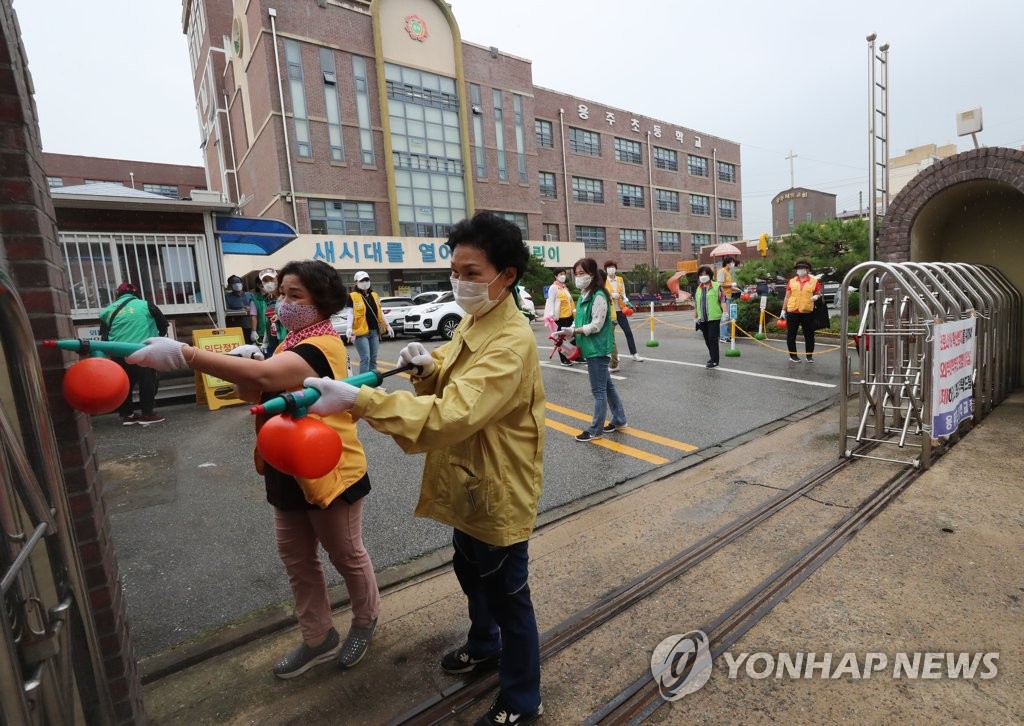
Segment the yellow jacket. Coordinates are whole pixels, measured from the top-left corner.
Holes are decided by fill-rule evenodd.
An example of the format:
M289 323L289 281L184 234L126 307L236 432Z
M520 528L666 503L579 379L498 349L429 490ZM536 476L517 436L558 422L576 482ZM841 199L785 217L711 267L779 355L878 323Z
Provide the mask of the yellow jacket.
M791 278L787 284L787 290L784 302L784 309L788 312L811 313L814 308L814 302L811 298L815 294L820 294L821 288L820 282L808 274L803 280L798 276Z
M606 278L605 288L608 293L612 315L611 320L615 322L619 313L623 308L627 299L625 292L624 280L619 274L614 279L610 277ZM618 300L612 297L613 293L619 293Z
M355 419L363 418L377 430L390 435L406 453L427 452L416 515L440 521L493 546L508 546L528 539L534 527L542 484L545 431L545 398L534 334L510 296L479 320L467 314L450 341L432 352L436 369L426 378L414 380L415 394L403 390L390 393L363 386L351 412Z
M383 336L388 333L389 329L381 308L379 297L376 292L371 291L368 301L366 294L353 290L350 294L351 299L352 315L351 325L353 336L359 336L369 334L369 327L366 319L367 311L367 304L373 304L374 312L379 322L379 334Z
M727 298L731 298L733 293L733 280L730 269L723 267L718 270L716 277L717 282L719 282L722 289Z
M549 291L549 300L551 301L553 309L549 310L551 317L557 320L573 317L575 313L575 305L571 294L566 285L554 282Z

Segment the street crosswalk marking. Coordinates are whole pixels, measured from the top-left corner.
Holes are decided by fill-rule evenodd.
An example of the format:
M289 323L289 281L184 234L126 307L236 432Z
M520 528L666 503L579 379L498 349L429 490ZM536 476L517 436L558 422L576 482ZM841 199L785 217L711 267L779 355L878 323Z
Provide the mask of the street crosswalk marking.
M692 452L698 450L697 446L687 443L674 440L629 426L616 433L633 436L642 439L664 446L677 449L686 452ZM593 416L554 404L548 401L545 406L551 410L567 416L588 422L592 420Z
M760 373L732 368L724 368L720 366L712 370L717 374L732 374L743 375L816 387L837 388L836 384L827 383ZM656 362L707 369L705 364L646 357L645 361Z

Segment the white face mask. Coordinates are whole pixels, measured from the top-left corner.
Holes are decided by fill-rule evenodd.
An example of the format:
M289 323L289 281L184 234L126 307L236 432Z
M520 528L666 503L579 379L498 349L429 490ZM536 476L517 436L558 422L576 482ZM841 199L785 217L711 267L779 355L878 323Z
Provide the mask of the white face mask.
M801 268L797 269L797 275L801 277L806 277L808 274L808 270L805 268Z
M371 281L365 279L357 282L357 287L361 290L368 290L371 286Z
M590 286L592 279L591 275L579 275L574 278L575 286L581 291Z
M556 277L556 278L558 282L564 284L566 280L566 276L565 274L561 274Z
M705 284L709 282L710 280L710 276L706 275L700 275L699 278L700 283Z
M238 292L242 290L243 288L243 284L239 282L240 283L233 283L231 286L232 290Z
M608 276L613 278L616 274L617 270L615 267L608 267L606 271Z
M269 281L264 283L263 287L266 293L270 294L274 293L277 289L277 282Z
M502 299L491 300L489 296L489 285L500 277L500 273L488 283L479 282L461 281L453 276L450 279L454 296L456 303L468 313L477 317L484 315L496 306Z

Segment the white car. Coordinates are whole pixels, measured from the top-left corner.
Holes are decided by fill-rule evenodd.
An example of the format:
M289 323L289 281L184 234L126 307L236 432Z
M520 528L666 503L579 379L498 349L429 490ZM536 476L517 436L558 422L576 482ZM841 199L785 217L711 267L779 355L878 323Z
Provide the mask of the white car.
M450 290L442 294L432 302L412 307L406 312L404 330L405 334L416 335L425 341L439 334L447 340L451 339L456 328L466 313L454 300L454 295Z
M428 291L419 293L413 296L413 305L423 305L434 301L446 292L444 291L436 290L434 291Z
M408 312L415 304L412 298L406 297L381 297L380 302L383 315L390 329L394 331L395 336L403 334L404 332L405 317Z

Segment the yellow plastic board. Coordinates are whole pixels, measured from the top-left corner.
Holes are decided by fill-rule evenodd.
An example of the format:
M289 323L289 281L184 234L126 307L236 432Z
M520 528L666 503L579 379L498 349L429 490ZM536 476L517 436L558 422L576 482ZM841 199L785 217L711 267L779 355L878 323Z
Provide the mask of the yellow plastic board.
M235 395L235 389L232 383L207 374L196 372L197 403L206 404L211 411L222 407L246 403ZM221 329L199 329L193 331L193 345L206 351L225 354L244 343L242 328L237 327Z

